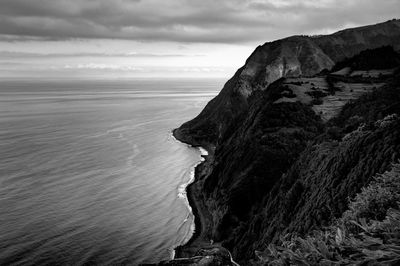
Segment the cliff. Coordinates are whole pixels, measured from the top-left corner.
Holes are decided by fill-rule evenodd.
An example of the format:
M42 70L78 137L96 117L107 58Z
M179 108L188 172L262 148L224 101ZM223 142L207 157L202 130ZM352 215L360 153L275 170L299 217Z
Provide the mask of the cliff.
M182 141L198 145L205 142L216 143L226 132L229 125L247 113L249 104L249 97L256 91L264 91L268 85L282 77L291 77L315 75L323 70L332 68L334 64L359 53L364 50L390 45L396 50L400 49L400 20L392 20L380 24L344 30L330 35L314 36L294 36L284 39L266 43L256 48L245 63L225 85L217 97L211 100L204 109L197 117L181 126L176 132Z
M400 157L400 56L397 52L400 48L400 20L393 20L384 23L341 31L328 36L295 36L265 44L257 48L245 63L225 85L220 94L210 102L196 118L183 125L173 133L179 140L197 146L206 146L213 150L213 155L200 169L189 191L206 212L202 227L208 230L178 250L178 257L195 256L195 249L208 242L227 248L237 262L247 265L255 260L257 251L266 250L269 245L279 242L284 235L306 235L315 230L330 225L348 209L348 200L354 198L361 189L369 184L375 175L389 170ZM204 265L230 265L210 263Z

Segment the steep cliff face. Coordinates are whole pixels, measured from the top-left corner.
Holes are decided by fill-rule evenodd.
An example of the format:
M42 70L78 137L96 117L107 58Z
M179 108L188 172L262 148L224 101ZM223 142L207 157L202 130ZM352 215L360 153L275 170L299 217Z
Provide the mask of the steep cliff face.
M286 233L305 234L316 228L327 225L346 210L348 197L352 197L371 181L371 177L387 170L400 158L400 56L395 50L399 48L400 34L398 20L381 24L343 31L329 36L311 37L297 36L266 44L257 48L245 64L225 86L218 97L212 100L197 118L184 125L174 133L179 139L195 145L215 145L213 160L200 178L197 190L202 192L199 198L208 210L207 238L219 243L230 250L235 260L246 264L253 258L255 250L264 250L267 245L276 241ZM388 42L393 46L366 50ZM335 65L336 60L347 59ZM320 71L327 68L333 71Z
M277 240L286 233L305 233L320 226L327 225L334 218L343 213L348 199L368 183L374 174L384 172L399 158L400 142L400 121L396 119L386 124L377 121L393 114L400 114L400 100L399 75L376 78L348 78L347 83L339 82L348 86L336 92L330 92L328 88L320 90L309 90L320 97L318 102L299 96L301 90L290 90L285 79L274 83L251 104L247 116L228 137L221 140L215 152L215 159L212 170L205 180L203 188L208 206L213 218L211 238L229 248L238 261L244 262L254 255L254 250L260 250L266 244ZM321 110L329 109L332 102L338 107L331 114L332 120L324 122ZM307 88L307 79L297 79L296 84L303 83L298 87ZM360 85L364 86L361 94L354 92ZM361 97L356 101L343 95L354 96ZM286 98L288 89L292 93L291 98ZM342 95L343 99L335 95Z
M307 76L314 75L325 69L330 69L335 63L352 56L366 49L371 49L386 45L390 45L396 49L400 49L400 20L393 20L384 23L341 31L331 35L310 37L311 36L295 36L280 40L266 43L255 50L245 63L225 85L218 96L208 103L204 110L194 119L182 125L175 133L182 141L198 145L206 143L216 143L225 133L232 121L236 121L248 111L249 97L256 91L265 90L268 85L282 77L295 77L300 75Z
M400 83L390 84L376 90L345 106L338 117L326 125L324 134L318 136L317 140L310 142L288 169L278 180L259 206L251 209L251 218L237 227L231 242L226 244L232 248L234 256L242 258L251 258L256 250L262 250L267 243L274 242L287 233L307 234L313 229L329 225L332 220L339 217L346 209L348 199L353 197L360 189L371 181L371 177L377 173L382 173L391 168L391 164L396 162L399 158L400 142L400 119L392 114L400 114ZM263 166L268 167L270 162Z

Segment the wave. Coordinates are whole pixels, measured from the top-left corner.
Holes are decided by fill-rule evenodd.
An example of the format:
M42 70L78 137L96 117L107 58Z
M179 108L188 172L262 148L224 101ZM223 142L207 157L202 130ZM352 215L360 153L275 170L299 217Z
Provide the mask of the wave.
M170 138L174 140L176 142L182 145L185 145L190 148L194 149L198 149L200 153L200 156L199 161L194 164L190 167L189 178L188 182L179 185L178 190L178 198L182 199L185 201L186 205L188 208L191 216L193 217L189 233L185 236L183 241L174 247L173 246L173 251L171 255L171 259L174 259L175 255L175 248L179 246L181 246L187 243L191 238L194 233L195 229L194 215L193 212L192 208L189 203L189 201L187 197L187 187L192 183L195 181L195 168L205 160L203 156L207 156L208 154L207 150L201 147L192 147L191 145L187 144L181 142L176 139L171 130L170 137ZM187 217L183 222L179 228L185 223L187 222L189 217Z

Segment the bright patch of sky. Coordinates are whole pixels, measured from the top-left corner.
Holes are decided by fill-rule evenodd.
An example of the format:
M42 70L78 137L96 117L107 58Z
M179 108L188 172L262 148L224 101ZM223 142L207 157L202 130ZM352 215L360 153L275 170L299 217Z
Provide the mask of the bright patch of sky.
M400 14L400 0L269 0L162 0L2 0L0 12L0 77L28 77L33 78L72 77L89 78L93 77L112 78L147 77L218 77L229 78L240 67L244 64L246 59L257 46L266 42L296 34L328 34L344 28L377 23L394 18Z

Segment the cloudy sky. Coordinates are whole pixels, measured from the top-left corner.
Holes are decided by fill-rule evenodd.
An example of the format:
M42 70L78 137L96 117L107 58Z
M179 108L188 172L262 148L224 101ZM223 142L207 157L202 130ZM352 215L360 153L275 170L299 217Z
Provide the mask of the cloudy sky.
M110 78L129 77L218 77L229 78L241 65L258 44L295 34L326 34L345 28L381 22L394 18L400 18L400 0L193 0L0 0L0 77L83 77L106 77Z

